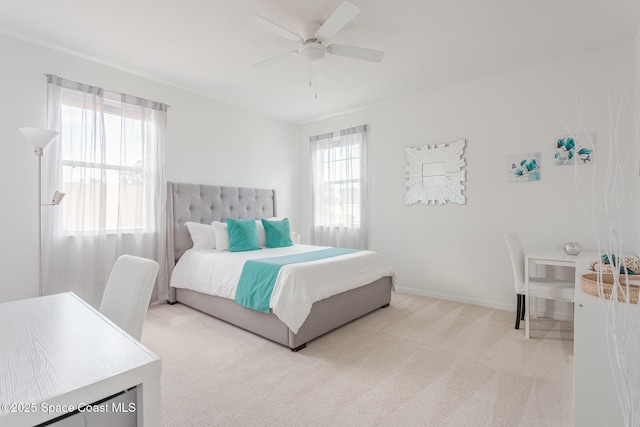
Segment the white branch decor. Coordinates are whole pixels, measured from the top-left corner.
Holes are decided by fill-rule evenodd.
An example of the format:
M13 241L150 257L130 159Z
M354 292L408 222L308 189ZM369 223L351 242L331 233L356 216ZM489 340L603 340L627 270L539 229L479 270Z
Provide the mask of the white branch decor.
M585 192L591 196L591 207L581 202L597 242L599 254L606 255L612 266L613 287L610 298L606 298L602 269L598 269L598 291L606 323L606 342L613 379L625 426L640 427L640 330L638 326L640 308L628 299L630 283L637 285L627 273L625 247L629 247L628 240L632 239L636 252L638 251L637 220L636 204L632 203L631 225L622 222L629 201L636 201L640 159L640 142L636 115L629 97L622 95L617 113L613 111L610 105L610 119L608 139L608 156L606 172L603 180L604 190L601 194L595 191L595 172L590 190ZM634 140L628 152L621 152L621 147L618 142L620 122L625 100L630 108L635 131ZM629 169L633 171L632 186L625 187L624 171ZM584 190L576 167L574 171L577 191ZM593 140L589 134L589 146L593 148Z
M462 169L465 165L465 161L462 157L466 141L460 140L449 144L427 145L420 147L405 147L406 163L405 181L407 190L405 204L410 205L418 203L429 204L442 204L449 203L465 204L466 200L463 194L466 171Z

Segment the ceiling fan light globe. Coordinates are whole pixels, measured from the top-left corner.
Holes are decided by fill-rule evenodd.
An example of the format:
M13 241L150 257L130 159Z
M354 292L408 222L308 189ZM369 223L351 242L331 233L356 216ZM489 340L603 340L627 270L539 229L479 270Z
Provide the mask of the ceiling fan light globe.
M306 61L314 63L322 61L326 56L326 49L319 43L309 43L304 45L301 49L299 54L302 59Z

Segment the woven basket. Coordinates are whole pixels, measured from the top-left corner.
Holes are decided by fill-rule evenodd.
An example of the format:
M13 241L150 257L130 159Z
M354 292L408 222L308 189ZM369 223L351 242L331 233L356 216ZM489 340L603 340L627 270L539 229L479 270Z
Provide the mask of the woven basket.
M599 296L598 283L598 273L590 273L581 275L581 287L584 292L595 296ZM605 299L610 299L614 281L612 274L602 274L602 287ZM618 288L618 300L622 302L626 301L625 297L627 291L625 275L620 274L619 278L621 287ZM628 287L629 291L630 303L638 304L639 286L631 283ZM640 281L640 275L629 275L628 277L630 281Z

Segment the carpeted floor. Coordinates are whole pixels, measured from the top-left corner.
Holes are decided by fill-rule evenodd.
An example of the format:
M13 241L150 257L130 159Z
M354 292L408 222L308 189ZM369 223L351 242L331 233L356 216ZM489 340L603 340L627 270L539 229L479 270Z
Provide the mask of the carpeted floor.
M357 320L312 342L298 353L179 304L172 306L161 304L150 307L141 341L162 358L162 426L572 426L573 327L571 323L540 319L532 320L532 340L524 340L524 331L513 329L514 313L425 297L394 293L391 306Z

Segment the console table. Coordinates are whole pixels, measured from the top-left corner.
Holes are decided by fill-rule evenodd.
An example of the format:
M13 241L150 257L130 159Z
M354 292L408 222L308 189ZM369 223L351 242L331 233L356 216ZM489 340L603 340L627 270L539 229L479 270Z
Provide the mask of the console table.
M549 250L541 252L527 253L525 256L525 292L526 298L525 321L525 337L529 340L530 332L530 304L529 291L530 265L540 265L572 268L578 289L580 286L579 281L580 275L588 269L590 262L598 259L598 254L595 252L583 252L578 255L568 255L560 250Z
M138 426L160 426L160 387L161 359L73 293L64 293L0 304L0 425L15 426L33 426L79 410L83 416L82 408L108 397L135 387L136 404L109 408L114 412L118 409L135 412Z

